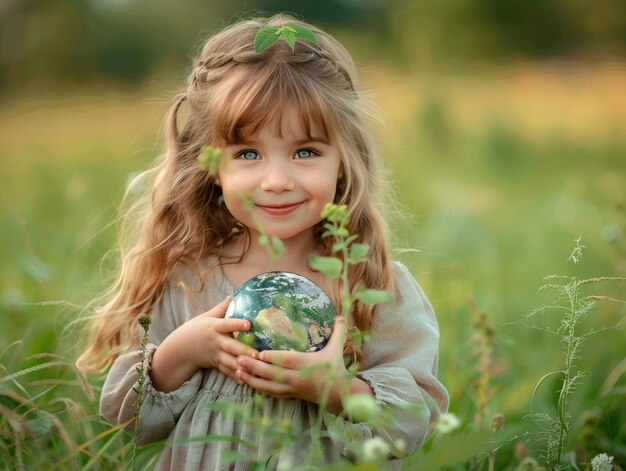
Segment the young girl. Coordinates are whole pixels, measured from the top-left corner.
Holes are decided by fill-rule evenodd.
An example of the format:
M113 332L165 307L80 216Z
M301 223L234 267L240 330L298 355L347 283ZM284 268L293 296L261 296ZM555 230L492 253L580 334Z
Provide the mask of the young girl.
M131 250L122 254L120 274L109 301L95 319L91 344L78 362L83 369L97 372L112 363L101 396L101 413L111 421L133 428L140 360L138 318L143 312L151 315L137 439L142 444L160 440L172 441L210 435L238 437L258 445L253 449L237 441L208 441L164 448L157 469L220 469L226 466L223 458L235 451L273 467L299 463L299 456L312 446L311 431L317 421L361 441L378 436L394 449L413 454L429 435L430 424L448 406L447 392L437 379L438 329L433 308L405 266L390 260L387 229L376 201L382 189L380 162L364 119L370 115L359 94L354 64L348 52L329 34L284 14L270 18L238 22L210 38L197 58L185 92L178 96L169 116L168 147L164 160L154 169L155 176L139 233ZM231 337L231 332L251 329L248 321L223 317L235 288L259 273L278 270L300 273L323 287L338 308L340 285L308 266L309 254L332 256L332 237L323 238L322 212L327 202L348 205L348 231L369 247L366 263L351 266L349 282L352 293L362 286L395 293L395 301L373 307L357 302L347 326L339 315L329 344L319 352L256 351ZM268 460L277 445L259 429L210 405L226 401L237 404L251 404L274 424L289 424L300 440ZM342 391L370 395L393 419L379 428L347 419ZM303 26L316 35L318 43L297 39L294 49L282 38L257 55L252 42L262 27L280 27L292 24ZM354 457L355 443L341 442L341 432L322 436L323 455L315 466ZM208 146L224 149L217 172L208 172L198 166L198 155ZM259 241L260 234L281 239L284 255L276 260ZM330 373L301 374L312 367L329 364L343 353L344 359L331 379ZM359 347L345 332L357 329L370 334ZM186 106L187 119L179 132L176 115ZM345 374L349 365L360 364L357 376ZM239 460L234 469L249 469L251 463ZM329 394L324 411L319 408L325 390ZM260 392L262 401L252 399Z

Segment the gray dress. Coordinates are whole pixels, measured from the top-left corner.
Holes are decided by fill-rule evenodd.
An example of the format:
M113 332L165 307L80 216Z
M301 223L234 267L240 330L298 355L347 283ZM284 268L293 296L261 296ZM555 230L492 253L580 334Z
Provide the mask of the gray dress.
M303 463L303 456L310 456L311 430L319 419L323 424L322 453L313 466L339 462L351 457L357 444L377 435L389 443L402 443L408 455L418 450L429 434L429 424L448 408L448 393L436 377L439 335L437 322L431 304L406 267L398 262L393 262L393 273L396 289L395 302L377 305L371 335L363 344L364 355L358 376L370 385L377 401L391 416L388 425L374 429L364 423L352 423L327 411L320 413L318 405L298 399L278 399L263 394L254 401L255 390L247 385L240 385L216 369L199 369L176 390L166 393L154 389L148 374L142 391L143 401L139 417L138 441L142 444L163 440L171 442L210 435L240 437L242 441L216 440L165 447L155 469L190 470L251 469L251 460L225 464L234 451L265 463L268 468L290 469ZM227 279L219 265L207 272L203 289L198 294L187 288L198 285L198 276L188 268L178 264L163 295L151 312L152 321L145 367L149 370L153 353L161 342L174 330L185 322L211 308L235 291L235 286ZM137 396L133 389L139 376L140 351L131 351L117 358L107 375L100 401L100 413L114 423L121 424L133 418ZM277 447L275 430L289 426L294 436L285 446ZM243 418L226 410L220 403L238 404L255 414ZM265 417L262 422L249 417Z

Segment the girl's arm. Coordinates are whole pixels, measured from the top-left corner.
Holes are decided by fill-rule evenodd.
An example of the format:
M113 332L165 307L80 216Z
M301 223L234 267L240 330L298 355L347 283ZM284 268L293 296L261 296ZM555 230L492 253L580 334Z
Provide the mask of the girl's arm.
M193 343L193 336L187 337L191 326L200 327L203 322L196 321L191 323L195 318L208 318L203 323L226 324L223 331L228 330L229 319L220 319L217 314L223 311L226 300L207 313L199 315L186 322L183 313L190 310L185 304L186 296L184 292L175 288L177 283L174 274L162 297L152 309L150 313L152 320L144 365L146 376L142 391L142 405L139 416L140 425L137 439L139 443L148 443L167 438L185 408L197 393L202 383L204 361L196 356L196 349L208 356L214 356L222 359L219 368L226 368L227 362L223 351L216 353L200 341ZM128 429L132 431L137 395L134 389L138 385L141 351L137 350L122 355L116 359L107 375L100 398L100 413L112 422L118 424L127 424ZM235 341L237 348L245 347L243 350L236 350L237 354L255 354L249 347ZM174 334L179 328L186 324L190 325ZM237 359L233 356L231 364ZM243 330L245 325L238 325Z

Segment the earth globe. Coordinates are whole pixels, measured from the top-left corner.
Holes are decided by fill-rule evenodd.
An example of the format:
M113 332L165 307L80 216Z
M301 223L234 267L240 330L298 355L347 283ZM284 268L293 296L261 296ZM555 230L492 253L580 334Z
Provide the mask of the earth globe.
M326 345L332 333L336 312L333 304L322 288L307 278L293 272L275 271L260 274L250 279L237 289L229 305L225 316L249 320L251 327L248 332L234 332L233 337L259 351L268 350L289 350L303 352L311 352L320 350Z

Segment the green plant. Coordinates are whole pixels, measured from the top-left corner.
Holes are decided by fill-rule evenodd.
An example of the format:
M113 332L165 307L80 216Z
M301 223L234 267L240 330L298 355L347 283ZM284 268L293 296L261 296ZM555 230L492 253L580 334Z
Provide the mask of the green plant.
M137 319L144 331L142 338L140 352L140 363L137 369L139 376L136 386L133 387L133 391L137 394L137 399L135 407L134 418L133 444L131 464L132 469L135 470L136 462L137 440L140 423L140 411L143 400L142 394L146 379L145 361L146 361L148 337L150 325L152 320L150 316L146 314L143 314Z
M557 299L549 305L544 305L534 310L522 319L519 323L557 336L563 348L564 359L563 368L545 374L537 383L532 394L530 416L539 429L538 436L545 445L543 457L548 467L555 470L565 469L563 464L567 440L572 429L571 414L568 408L568 400L585 374L576 363L581 357L581 351L586 337L620 326L620 321L613 326L585 332L580 331L580 322L590 314L600 301L625 302L605 295L583 295L582 290L585 286L607 281L626 281L624 277L602 277L586 279L580 279L576 276L550 275L545 278L554 282L540 286L539 291L550 289L558 293ZM560 377L560 386L557 392L557 404L555 413L537 412L533 411L533 403L539 388L545 380L553 376ZM539 315L550 311L557 311L560 315L560 323L556 329L538 323ZM584 247L580 243L580 237L575 240L576 244L568 260L576 264L581 261Z

